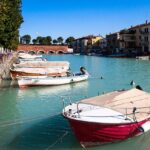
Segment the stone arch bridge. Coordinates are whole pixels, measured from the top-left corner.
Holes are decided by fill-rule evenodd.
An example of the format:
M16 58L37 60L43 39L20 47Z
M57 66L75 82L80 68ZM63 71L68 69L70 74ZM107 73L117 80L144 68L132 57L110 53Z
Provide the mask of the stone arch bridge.
M18 53L21 52L33 54L62 54L70 52L68 51L68 46L56 45L19 45L17 49Z

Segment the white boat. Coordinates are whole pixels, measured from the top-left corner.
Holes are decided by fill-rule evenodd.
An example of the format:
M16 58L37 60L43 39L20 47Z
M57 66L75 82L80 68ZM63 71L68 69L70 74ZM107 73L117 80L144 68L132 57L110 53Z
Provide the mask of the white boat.
M13 68L15 69L10 68L10 74L12 79L14 80L18 77L16 76L55 76L53 77L60 76L66 76L66 72L69 70L66 68L61 68L57 67L53 68L55 67L51 68L51 67L49 68Z
M41 76L45 75L50 76L66 76L66 73L69 69L69 65L70 65L68 61L54 61L46 62L48 61L44 61L42 62L26 62L18 64L13 64L13 66L15 68L11 68L10 71L11 77L14 81L15 80L17 76Z
M26 59L19 59L18 62L19 64L26 63L26 62L30 63L37 62L35 63L43 61L48 61L46 59L42 58L30 58Z
M136 59L141 60L150 60L150 56L137 56Z
M67 61L44 61L36 62L32 61L34 62L27 62L29 61L18 64L13 64L13 67L18 68L62 68L68 70L69 68L70 63Z
M41 58L43 56L41 55L34 55L23 53L19 53L18 56L20 58L28 59Z
M145 133L150 130L150 94L138 89L134 88L130 90L121 90L108 93L103 95L90 98L82 100L79 102L70 104L64 108L62 113L64 117L68 120L78 140L83 147L103 144L116 142L137 136Z
M36 86L39 85L60 85L72 83L79 82L83 81L88 79L89 75L88 75L87 71L85 72L83 74L83 72L75 74L69 75L65 77L52 77L44 76L40 77L42 76L37 76L33 77L32 75L32 77L30 76L26 77L28 76L17 77L18 81L19 88L20 87Z

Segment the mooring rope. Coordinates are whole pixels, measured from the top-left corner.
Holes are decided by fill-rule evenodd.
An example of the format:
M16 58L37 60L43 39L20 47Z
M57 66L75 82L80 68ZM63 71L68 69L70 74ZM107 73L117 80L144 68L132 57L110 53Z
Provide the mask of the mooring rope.
M66 131L63 135L59 137L56 141L46 148L45 150L48 150L54 146L60 141L62 141L64 137L68 134L68 131Z

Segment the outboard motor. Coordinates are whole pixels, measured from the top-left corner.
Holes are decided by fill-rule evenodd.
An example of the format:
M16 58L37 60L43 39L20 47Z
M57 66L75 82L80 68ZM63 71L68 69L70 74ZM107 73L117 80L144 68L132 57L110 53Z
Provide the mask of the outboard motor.
M85 75L87 72L85 68L86 67L80 67L80 70L81 74Z

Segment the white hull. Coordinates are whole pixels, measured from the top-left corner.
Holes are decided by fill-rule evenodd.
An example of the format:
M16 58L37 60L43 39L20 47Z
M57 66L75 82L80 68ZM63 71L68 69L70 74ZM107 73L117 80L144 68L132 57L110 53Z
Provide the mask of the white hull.
M43 56L41 55L32 55L24 53L21 53L17 56L20 58L28 59L41 58Z
M50 74L60 73L63 73L68 71L68 68L66 67L62 68L60 67L56 67L42 68L38 67L40 68L29 68L25 67L27 68L15 68L10 70L18 72L30 73L43 74L45 75Z
M22 64L27 62L30 63L34 63L32 62L36 63L46 61L46 59L40 58L37 58L33 59L19 59L19 64Z
M25 62L18 64L14 64L12 65L16 68L63 68L68 70L69 68L69 62L67 61L46 61L36 62L32 61L34 62Z
M40 85L60 85L72 83L83 81L88 79L88 75L75 75L77 76L63 77L24 77L18 78L18 83L19 87L33 86Z

